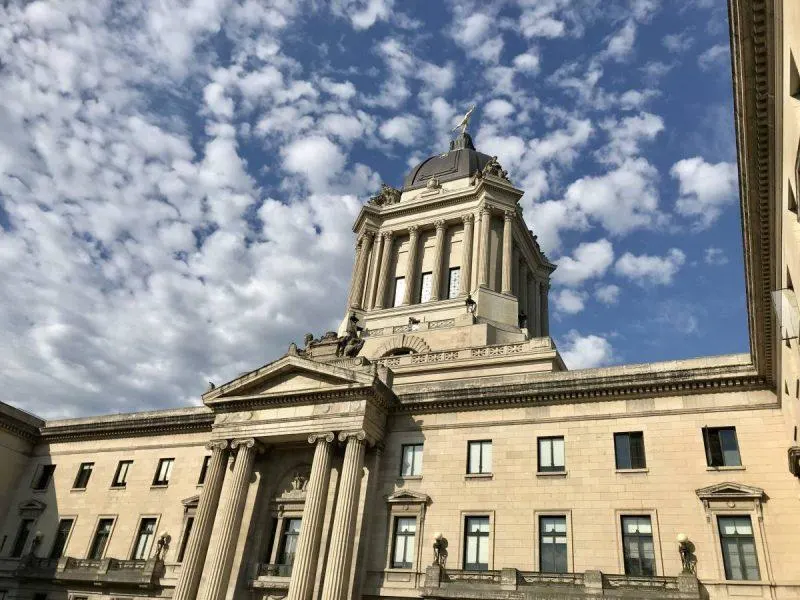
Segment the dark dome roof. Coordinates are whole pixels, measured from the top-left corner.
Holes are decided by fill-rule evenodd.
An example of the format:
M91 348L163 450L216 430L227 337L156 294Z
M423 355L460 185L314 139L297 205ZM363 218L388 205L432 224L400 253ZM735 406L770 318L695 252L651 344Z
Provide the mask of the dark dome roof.
M450 143L450 150L445 154L429 157L411 170L404 180L403 191L425 187L428 181L435 176L440 183L471 176L475 173L482 170L492 157L476 151L475 147L469 134L464 133Z

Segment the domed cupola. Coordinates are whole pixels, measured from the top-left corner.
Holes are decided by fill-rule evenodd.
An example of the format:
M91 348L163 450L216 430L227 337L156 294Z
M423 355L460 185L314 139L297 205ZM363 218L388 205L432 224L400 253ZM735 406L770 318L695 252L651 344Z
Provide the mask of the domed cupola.
M434 178L441 183L469 177L483 170L492 159L489 155L476 151L471 136L465 132L450 142L450 150L443 154L429 157L414 168L405 178L402 191L407 191L426 187L429 181Z

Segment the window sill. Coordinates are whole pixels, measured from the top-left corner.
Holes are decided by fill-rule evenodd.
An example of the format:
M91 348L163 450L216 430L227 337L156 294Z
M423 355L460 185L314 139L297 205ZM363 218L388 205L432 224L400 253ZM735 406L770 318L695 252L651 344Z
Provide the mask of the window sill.
M760 580L718 580L714 581L704 581L704 584L721 585L746 586L757 586L766 587L772 585L768 581Z
M111 490L126 490L128 486L124 485L112 485L108 487Z
M628 469L616 469L615 472L619 474L632 473L647 473L649 472L649 468L632 468Z
M707 471L742 471L746 470L745 466L707 466Z
M411 573L416 573L414 567L405 568L395 567L388 567L384 569L384 572L389 573L402 573L406 574Z
M150 489L164 489L168 488L169 483L161 483L157 484L152 484Z
M418 481L422 480L422 475L411 475L405 476L401 475L397 478L400 480L407 481Z
M493 479L493 473L465 473L465 479Z
M568 473L565 469L564 471L545 471L537 472L536 475L538 477L566 477Z
M85 492L86 490L86 488L85 487L79 488L74 488L76 487L70 489L71 492Z

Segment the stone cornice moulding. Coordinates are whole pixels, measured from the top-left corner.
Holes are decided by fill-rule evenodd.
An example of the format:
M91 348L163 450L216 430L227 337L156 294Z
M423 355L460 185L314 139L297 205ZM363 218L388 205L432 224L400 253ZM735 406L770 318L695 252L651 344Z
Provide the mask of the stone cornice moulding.
M381 385L370 387L346 388L314 392L268 396L236 396L225 398L223 402L213 404L216 409L215 414L217 415L244 410L250 410L295 404L322 404L328 402L339 402L347 400L360 399L371 401L387 411L396 401L394 393L380 381ZM228 424L227 420L224 424Z
M136 414L123 415L124 418L104 417L98 417L96 421L86 421L74 424L45 425L41 430L41 442L56 442L114 438L123 436L128 437L153 436L179 433L210 432L215 416L212 411L199 413L191 414L161 416L151 413L145 418L135 418Z

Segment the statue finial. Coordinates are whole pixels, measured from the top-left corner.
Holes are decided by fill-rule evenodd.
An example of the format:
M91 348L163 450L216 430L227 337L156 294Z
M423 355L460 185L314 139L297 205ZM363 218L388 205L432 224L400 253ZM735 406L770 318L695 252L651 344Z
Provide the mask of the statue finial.
M456 132L460 127L462 135L466 133L472 113L473 113L476 107L473 103L458 125L451 130Z

